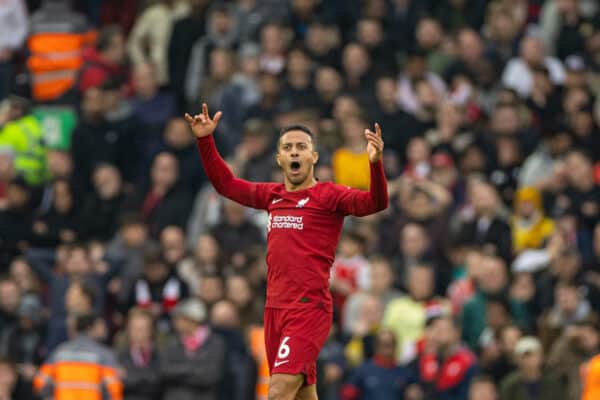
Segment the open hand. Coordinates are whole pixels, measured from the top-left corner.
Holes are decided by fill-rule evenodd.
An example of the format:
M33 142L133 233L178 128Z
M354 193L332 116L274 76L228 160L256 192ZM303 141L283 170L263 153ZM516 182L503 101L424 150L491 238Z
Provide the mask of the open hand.
M365 130L365 136L368 142L367 147L367 151L370 162L374 163L378 162L381 158L384 146L384 142L383 144L381 129L378 123L375 123L375 133L368 129Z
M222 115L220 111L216 113L212 119L210 117L208 113L208 108L205 102L202 106L202 113L194 116L193 117L187 113L185 115L185 120L189 123L192 130L195 136L199 138L211 135L215 130Z

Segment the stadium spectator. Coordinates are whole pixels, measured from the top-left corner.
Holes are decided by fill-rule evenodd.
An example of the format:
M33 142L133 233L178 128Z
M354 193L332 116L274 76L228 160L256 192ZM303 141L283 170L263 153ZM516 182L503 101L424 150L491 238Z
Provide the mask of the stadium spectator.
M476 356L467 348L461 344L460 337L459 321L446 314L433 312L426 322L426 330L424 348L418 359L419 381L426 395L445 400L467 398L470 384L479 369Z
M597 354L600 346L600 335L598 329L597 322L592 319L587 319L578 322L565 329L562 334L554 343L548 355L547 362L548 366L556 371L565 380L566 392L567 397L576 399L581 398L583 385L582 387L581 370L585 363L595 354Z
M188 290L184 283L179 279L171 265L167 263L158 245L150 245L144 250L143 257L143 270L142 274L135 282L130 293L130 296L125 305L126 309L136 306L149 311L156 320L158 332L162 334L169 332L170 328L170 323L169 314L177 305L181 301L187 297Z
M383 400L390 399L405 398L405 392L408 386L413 383L415 378L410 370L406 367L398 366L395 356L396 352L396 341L393 333L386 331L382 331L377 336L375 346L375 353L373 358L367 361L358 367L348 379L342 388L340 398L343 400L353 400L375 398Z
M145 193L141 193L142 197L138 199L139 207L142 219L148 225L150 236L154 238L158 237L163 228L170 225L185 227L189 215L192 199L187 188L179 184L181 178L179 164L177 159L172 153L166 152L160 152L154 159L151 169L148 186Z
M417 353L417 341L423 336L428 310L441 310L445 312L450 312L450 306L446 300L435 296L435 272L431 266L424 264L416 264L407 268L405 286L407 294L387 304L383 318L383 326L395 334L397 345L397 358L399 362L406 363L411 361Z
M128 314L126 329L126 344L117 354L122 382L124 398L134 400L157 400L161 398L161 392L159 374L158 353L156 347L154 327L154 319L150 313L142 309L132 308Z
M84 55L84 62L79 81L79 90L84 94L90 87L97 87L109 78L118 80L123 85L129 81L128 71L124 65L126 55L125 38L121 28L115 25L102 27L98 35L95 47L88 49Z
M466 343L473 349L477 348L485 327L489 322L489 317L487 313L489 303L495 300L508 301L508 311L513 319L527 328L530 322L528 313L526 308L522 303L515 299L509 299L506 291L508 288L508 272L505 262L500 258L496 256L485 256L482 261L480 266L481 270L477 282L478 289L476 294L468 301L464 305L462 312L462 336Z
M176 307L173 311L177 336L160 353L160 374L162 382L164 382L162 399L184 400L193 398L205 400L216 399L218 383L225 372L225 342L207 324L207 312L203 303L195 299L188 299Z
M501 399L561 399L565 398L565 387L557 377L553 373L543 368L544 356L540 341L533 337L523 337L517 343L515 347L515 358L519 368L514 372L503 380L501 387Z

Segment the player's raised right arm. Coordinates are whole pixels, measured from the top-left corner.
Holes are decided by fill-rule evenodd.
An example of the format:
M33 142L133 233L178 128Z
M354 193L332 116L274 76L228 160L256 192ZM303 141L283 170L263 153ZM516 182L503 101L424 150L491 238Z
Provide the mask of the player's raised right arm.
M207 105L204 103L202 107L202 113L194 116L185 113L185 117L196 137L197 143L201 158L206 174L218 193L230 199L246 206L261 209L265 208L268 200L262 190L260 184L252 183L235 177L219 153L214 142L213 134L222 115L220 111L215 114L213 118L210 118Z

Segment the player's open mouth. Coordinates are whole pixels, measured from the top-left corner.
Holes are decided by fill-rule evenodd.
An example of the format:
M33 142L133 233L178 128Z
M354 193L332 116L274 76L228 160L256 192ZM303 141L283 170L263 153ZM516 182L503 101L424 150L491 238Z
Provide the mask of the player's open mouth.
M292 161L290 165L290 168L292 172L298 172L301 166L300 162L296 161Z

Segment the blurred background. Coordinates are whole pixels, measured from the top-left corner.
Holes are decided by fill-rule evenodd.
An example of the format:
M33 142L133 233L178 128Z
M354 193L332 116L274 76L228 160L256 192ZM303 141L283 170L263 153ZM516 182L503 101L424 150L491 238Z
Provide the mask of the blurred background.
M202 102L224 113L214 138L236 175L254 181L282 181L274 160L278 128L291 123L303 123L315 132L320 156L317 178L361 189L370 187L364 130L377 121L382 125L391 207L374 216L346 221L331 275L336 320L318 363L320 400L600 399L600 105L600 5L594 0L1 0L0 17L0 399L183 399L234 400L267 399L268 374L261 321L267 268L265 263L266 215L221 198L206 179L184 112L198 113Z

